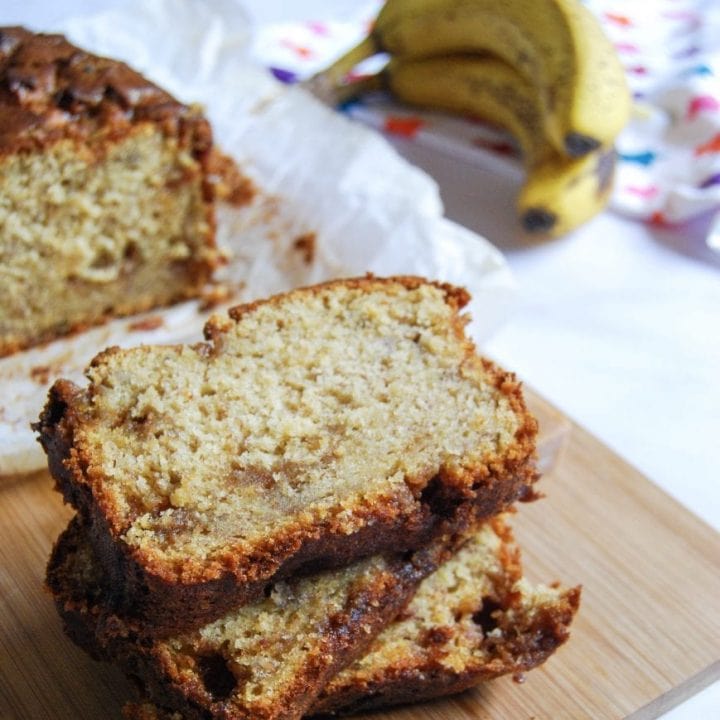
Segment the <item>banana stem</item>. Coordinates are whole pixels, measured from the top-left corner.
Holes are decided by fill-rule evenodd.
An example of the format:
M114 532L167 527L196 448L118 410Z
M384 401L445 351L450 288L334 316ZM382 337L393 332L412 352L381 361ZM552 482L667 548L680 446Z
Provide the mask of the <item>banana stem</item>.
M337 89L343 85L346 77L359 63L379 52L378 46L372 35L365 38L357 45L343 55L327 68L306 81L303 85L320 99L329 102L335 102L337 97Z
M342 104L368 93L387 89L383 74L378 74L362 77L354 81L337 86L334 90L334 96L335 104Z

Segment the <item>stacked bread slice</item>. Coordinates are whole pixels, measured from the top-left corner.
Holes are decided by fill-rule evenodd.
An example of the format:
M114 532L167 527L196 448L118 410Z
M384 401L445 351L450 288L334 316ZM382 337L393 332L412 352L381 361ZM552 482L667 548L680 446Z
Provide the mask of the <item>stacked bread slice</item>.
M543 661L565 638L578 602L578 590L530 587L521 577L517 552L499 514L533 494L536 423L525 407L518 381L475 353L461 311L469 298L464 290L412 277L366 277L305 288L231 310L229 318L213 318L206 327L206 342L190 346L108 349L90 364L87 388L57 381L37 427L59 490L78 515L57 542L48 569L48 581L70 636L97 657L117 662L139 687L145 701L127 708L131 717L299 719L307 714L345 712L458 691L486 678L531 667Z

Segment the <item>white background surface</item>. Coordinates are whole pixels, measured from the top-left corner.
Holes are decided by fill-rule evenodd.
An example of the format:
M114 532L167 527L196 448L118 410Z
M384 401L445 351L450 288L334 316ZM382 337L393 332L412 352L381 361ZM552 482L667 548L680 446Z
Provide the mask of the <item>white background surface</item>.
M651 228L607 212L566 238L540 244L523 242L515 226L512 199L522 177L515 171L481 170L406 142L398 143L401 152L437 179L449 216L485 236L504 252L520 284L520 299L512 320L483 348L715 528L720 528L720 257L707 249L703 241L709 218L672 230ZM23 0L0 0L0 24L24 23L36 29L50 28L64 17L120 4L117 0ZM299 19L343 19L343 9L357 5L350 0L306 0L284 3L277 0L245 0L244 5L257 23L282 22ZM709 720L720 718L720 682L663 716L664 720ZM720 613L720 599L708 599Z

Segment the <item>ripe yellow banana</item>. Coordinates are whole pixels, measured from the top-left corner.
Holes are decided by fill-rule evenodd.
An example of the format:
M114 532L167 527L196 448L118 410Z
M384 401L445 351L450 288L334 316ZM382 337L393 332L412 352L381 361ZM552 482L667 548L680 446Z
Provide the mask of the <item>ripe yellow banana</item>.
M473 115L502 127L515 137L522 150L526 171L526 180L518 198L518 208L522 224L528 232L553 236L564 234L602 210L608 200L614 166L614 151L603 146L592 151L580 158L568 158L561 155L549 144L543 130L543 113L532 85L504 62L488 57L456 55L415 60L392 59L383 72L385 85L397 99L421 107Z
M335 63L324 75L326 84L339 85L343 77L361 60L383 50L402 60L462 53L492 54L508 63L537 88L546 135L561 153L575 157L612 142L629 118L631 102L623 69L614 50L595 17L577 0L388 0L377 17L372 34Z
M510 66L494 58L469 55L448 56L411 60L392 58L383 71L385 86L399 100L420 107L443 110L477 117L508 130L519 142L527 165L536 165L551 151L544 134L542 113L537 96L530 84L516 73Z

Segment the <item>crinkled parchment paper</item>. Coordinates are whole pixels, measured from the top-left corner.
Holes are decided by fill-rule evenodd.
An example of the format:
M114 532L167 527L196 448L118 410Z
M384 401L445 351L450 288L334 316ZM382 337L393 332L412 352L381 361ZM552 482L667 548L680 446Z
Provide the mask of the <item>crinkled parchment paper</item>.
M219 242L231 251L233 259L222 275L234 290L228 305L330 278L365 274L415 274L465 285L473 294L471 333L480 342L506 318L514 291L511 276L500 253L483 239L445 219L437 188L430 178L406 162L378 135L329 110L298 88L286 88L244 58L251 29L240 7L230 0L134 0L120 10L74 19L59 28L34 28L65 32L75 43L97 53L125 60L185 102L203 103L220 146L235 159L259 189L253 203L243 208L222 207L219 211ZM69 338L0 360L0 475L28 471L44 466L44 457L30 427L44 403L48 387L57 376L82 381L82 370L94 355L109 345L198 341L209 313L196 302L187 302L173 308L115 321Z

